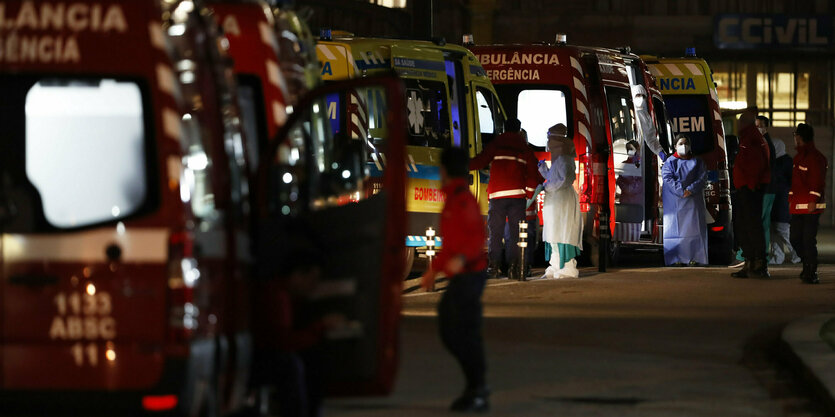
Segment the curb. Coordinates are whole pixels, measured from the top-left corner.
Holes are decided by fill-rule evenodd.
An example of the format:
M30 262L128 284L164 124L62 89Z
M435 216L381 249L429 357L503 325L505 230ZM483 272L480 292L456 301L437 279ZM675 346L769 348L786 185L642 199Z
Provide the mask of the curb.
M835 346L830 346L821 336L821 330L825 324L835 319L832 314L820 314L798 319L788 324L783 330L781 336L781 352L790 364L812 391L813 396L822 404L828 415L835 415Z

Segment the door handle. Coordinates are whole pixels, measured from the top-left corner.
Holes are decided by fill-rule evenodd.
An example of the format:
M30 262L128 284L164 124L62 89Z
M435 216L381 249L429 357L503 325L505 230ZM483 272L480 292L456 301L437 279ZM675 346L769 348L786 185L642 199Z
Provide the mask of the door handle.
M474 184L475 178L474 174L469 174L469 185L473 185Z
M59 278L53 275L37 274L21 274L19 275L14 275L9 278L9 283L13 285L21 285L31 287L42 286L55 285L59 282Z

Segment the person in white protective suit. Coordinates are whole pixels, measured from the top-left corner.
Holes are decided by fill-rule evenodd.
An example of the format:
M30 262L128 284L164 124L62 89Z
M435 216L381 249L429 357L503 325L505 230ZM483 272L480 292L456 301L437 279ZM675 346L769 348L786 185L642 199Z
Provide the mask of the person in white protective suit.
M544 161L539 164L539 171L545 179L545 198L543 210L543 241L550 245L549 266L542 278L560 278L579 277L579 272L576 266L576 258L581 252L583 228L578 195L572 186L576 176L575 167L575 150L572 140L567 137L567 127L560 123L550 128L548 132L548 150L552 156L550 169Z
M692 155L689 138L679 134L676 143L676 151L664 164L662 170L663 186L662 190L664 235L663 233L665 264L669 266L695 265L707 265L707 246L706 209L703 194L706 178L706 169L703 161Z
M658 136L653 117L649 110L649 105L647 102L649 99L645 88L640 85L632 85L633 102L638 122L640 135L643 141L652 152L660 157L662 161L667 159L667 156L663 149Z

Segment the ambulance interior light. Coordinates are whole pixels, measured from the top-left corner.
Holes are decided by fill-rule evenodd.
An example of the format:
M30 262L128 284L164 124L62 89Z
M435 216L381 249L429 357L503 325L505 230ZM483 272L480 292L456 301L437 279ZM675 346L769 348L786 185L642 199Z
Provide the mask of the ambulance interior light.
M560 33L556 34L556 44L559 45L566 45L567 43L567 35L563 33Z
M473 34L465 34L463 35L462 44L465 46L470 46L474 45L474 38Z
M685 56L688 57L696 57L696 51L695 47L688 47L687 49L686 47Z

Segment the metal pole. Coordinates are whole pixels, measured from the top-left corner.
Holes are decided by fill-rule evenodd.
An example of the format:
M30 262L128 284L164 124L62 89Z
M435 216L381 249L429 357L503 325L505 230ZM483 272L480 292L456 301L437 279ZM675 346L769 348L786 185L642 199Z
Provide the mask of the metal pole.
M434 248L435 246L435 242L434 238L435 236L435 232L433 228L429 227L426 231L426 248L427 246L426 254L428 258L429 268L431 268L433 259L435 252ZM434 281L432 285L428 292L435 292L435 286Z
M524 219L519 222L519 237L517 245L518 245L520 253L520 260L518 264L519 272L519 281L526 281L525 267L526 263L525 261L526 249L528 245L527 241L528 235L528 226L527 221Z
M434 34L434 0L429 0L429 37L430 41L433 38Z

